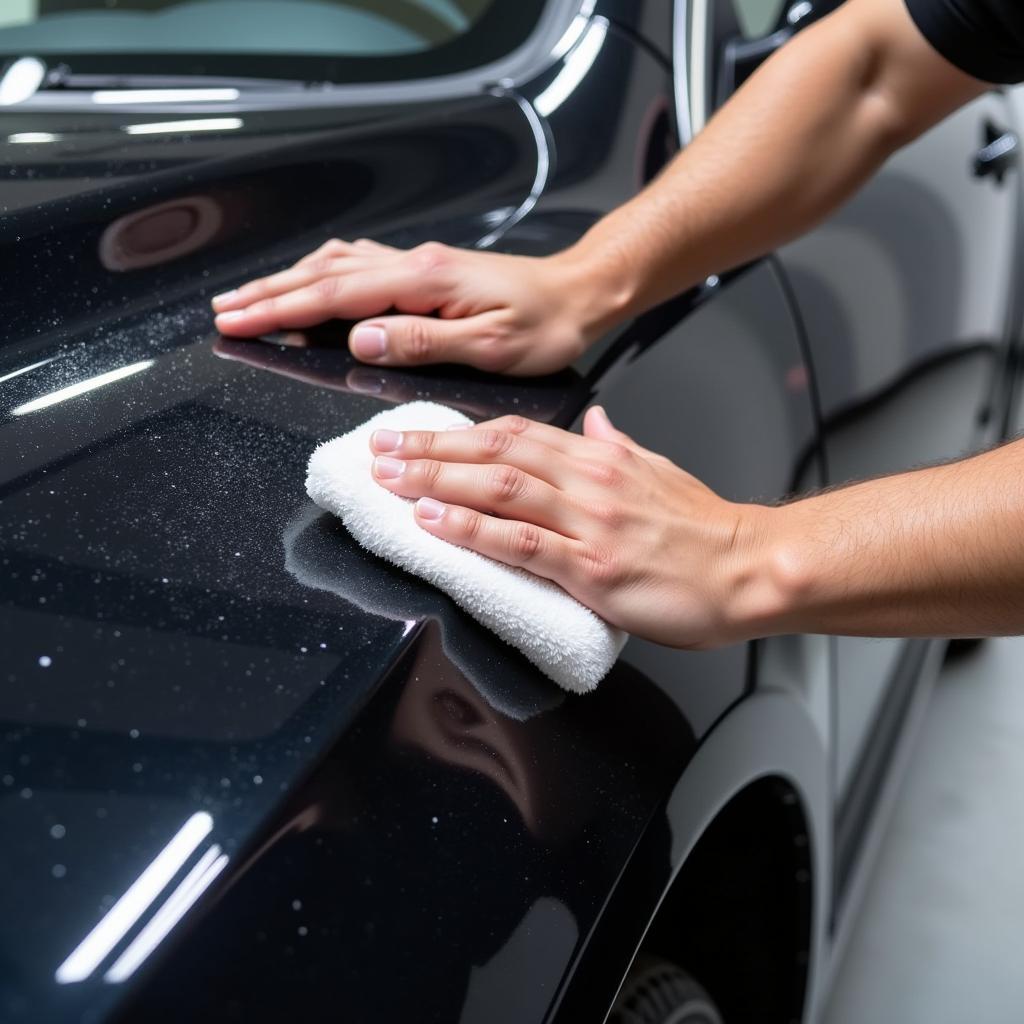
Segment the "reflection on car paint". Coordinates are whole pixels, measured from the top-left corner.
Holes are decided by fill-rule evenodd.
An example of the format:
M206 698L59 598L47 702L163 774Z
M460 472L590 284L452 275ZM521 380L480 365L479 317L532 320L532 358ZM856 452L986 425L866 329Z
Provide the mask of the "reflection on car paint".
M519 721L560 704L566 695L554 685L538 677L535 669L509 647L503 672L495 673L494 642L489 633L455 608L450 600L430 585L410 578L407 574L360 549L335 518L309 502L284 530L285 569L303 585L333 593L367 613L407 624L433 619L441 625L444 654L470 681L481 697L494 709Z
M160 893L213 829L213 819L207 812L197 812L188 819L170 841L56 970L55 978L62 985L86 980L151 905Z

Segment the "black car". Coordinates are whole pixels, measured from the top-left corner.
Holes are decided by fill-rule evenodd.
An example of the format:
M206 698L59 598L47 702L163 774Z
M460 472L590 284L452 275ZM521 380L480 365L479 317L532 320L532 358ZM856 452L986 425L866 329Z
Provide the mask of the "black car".
M650 180L763 58L830 5L669 0L260 0L38 0L0 11L0 652L0 1021L77 1021L624 1022L813 1021L821 1004L944 644L798 635L692 654L634 641L592 696L567 696L435 590L366 554L304 495L305 464L314 447L395 402L428 397L482 418L512 412L569 427L594 398L640 443L664 453L731 499L763 501L955 454L1001 436L1012 401L1020 202L1011 110L1000 93L983 97L902 153L828 223L777 254L697 288L614 332L575 367L552 377L517 381L450 367L395 371L358 365L344 347L346 324L243 343L213 334L209 297L295 260L331 237L371 237L407 248L426 241L536 255L558 251Z

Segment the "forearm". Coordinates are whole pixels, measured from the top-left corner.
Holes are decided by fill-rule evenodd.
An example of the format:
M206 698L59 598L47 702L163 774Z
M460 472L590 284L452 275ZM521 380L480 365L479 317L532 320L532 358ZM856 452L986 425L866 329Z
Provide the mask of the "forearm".
M849 0L838 11L798 35L762 66L648 189L598 223L566 256L579 268L581 280L596 283L600 292L591 297L596 332L674 295L708 277L753 259L802 233L846 199L896 149L985 88L944 62L921 38L899 0Z
M738 634L818 633L877 636L945 636L998 635L1024 632L1024 439L963 461L861 483L776 508L760 510L750 521L752 528L736 580L732 613Z

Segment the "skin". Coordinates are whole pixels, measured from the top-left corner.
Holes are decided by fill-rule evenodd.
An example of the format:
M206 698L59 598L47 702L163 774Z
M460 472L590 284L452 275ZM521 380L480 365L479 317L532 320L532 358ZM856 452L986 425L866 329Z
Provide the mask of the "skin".
M1024 448L1018 443L954 464L867 482L775 508L726 502L678 466L632 442L596 408L587 413L582 437L516 417L446 434L374 435L375 475L381 485L414 499L419 525L446 539L552 579L615 625L658 642L681 647L709 647L775 633L812 632L858 635L983 635L1024 631L1024 472ZM332 317L360 320L348 340L355 357L379 367L457 361L498 373L535 374L562 369L611 327L719 272L757 257L809 229L854 192L892 152L988 88L950 65L921 37L900 0L850 0L770 58L646 190L598 223L572 249L541 259L451 249L433 242L405 252L366 241L328 243L292 268L214 299L218 329L237 338L311 325Z
M611 623L648 639L675 647L708 648L766 635L805 632L878 636L988 635L1021 631L1024 619L1021 582L1024 566L1024 444L1014 443L964 461L862 483L778 507L728 502L667 459L642 447L612 425L600 406L587 411L583 437L515 416L443 433L377 431L371 438L374 477L391 492L417 500L414 515L425 531L552 579Z

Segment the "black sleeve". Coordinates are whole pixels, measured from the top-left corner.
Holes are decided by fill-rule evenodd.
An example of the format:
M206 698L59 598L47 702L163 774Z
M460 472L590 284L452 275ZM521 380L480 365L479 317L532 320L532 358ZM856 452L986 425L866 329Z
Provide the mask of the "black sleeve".
M933 47L951 63L966 73L983 81L994 83L1015 83L1024 81L1024 4L1019 0L905 0L908 11L918 28Z

